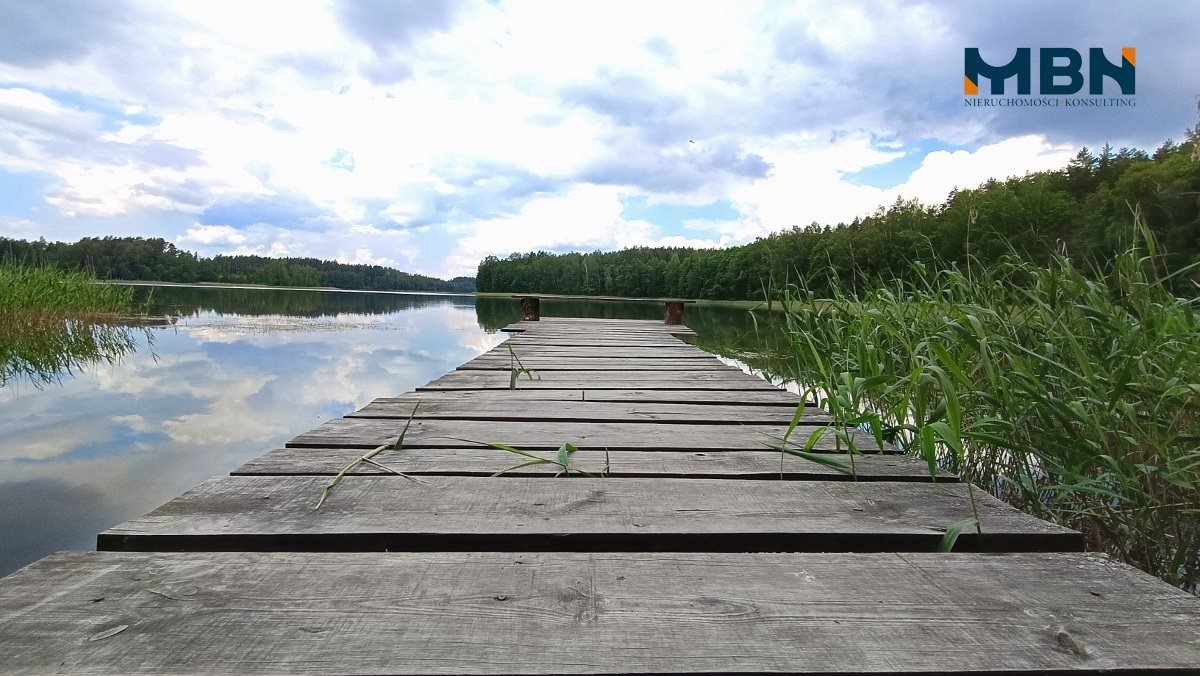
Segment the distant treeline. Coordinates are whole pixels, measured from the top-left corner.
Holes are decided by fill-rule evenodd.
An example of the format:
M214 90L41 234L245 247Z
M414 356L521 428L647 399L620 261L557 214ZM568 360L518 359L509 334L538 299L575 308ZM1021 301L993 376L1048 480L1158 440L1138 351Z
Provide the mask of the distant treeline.
M179 282L214 282L372 290L471 292L475 290L474 279L467 277L458 277L448 281L375 265L347 264L312 258L272 258L240 255L206 258L180 248L162 238L119 237L83 238L74 243L17 240L0 237L0 258L25 263L52 265L65 270L91 269L101 279Z
M975 189L955 190L943 204L934 206L901 199L867 217L833 227L813 224L776 233L746 245L724 249L637 248L614 252L554 254L539 252L487 258L478 266L477 290L571 294L736 299L762 298L766 287L777 289L800 278L809 279L817 291L827 290L830 269L846 290L856 291L874 285L875 280L904 278L912 274L911 263L937 260L985 265L1012 251L1039 262L1055 251L1067 252L1073 259L1103 263L1130 244L1135 205L1170 256L1165 263L1174 271L1200 259L1200 163L1195 145L1200 126L1183 145L1167 141L1151 155L1138 149L1104 147L1097 155L1085 148L1062 170L1033 173L1003 181L991 180ZM1185 287L1197 278L1176 280Z

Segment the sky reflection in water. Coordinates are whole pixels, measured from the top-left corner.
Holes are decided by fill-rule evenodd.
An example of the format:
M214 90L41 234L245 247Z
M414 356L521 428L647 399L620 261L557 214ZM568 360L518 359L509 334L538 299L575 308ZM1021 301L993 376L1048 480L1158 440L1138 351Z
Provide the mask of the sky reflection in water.
M151 330L152 344L140 335L138 350L115 365L94 365L39 390L26 382L0 388L0 576L54 551L94 549L96 532L155 508L211 476L224 474L328 419L341 416L379 397L403 393L438 377L502 341L504 334L482 328L472 298L440 296L383 296L331 293L157 288L154 293L157 308L171 307L184 315L175 327ZM312 303L295 303L298 294L311 297ZM284 313L269 314L274 304Z
M516 299L499 298L176 287L155 287L152 312L182 315L175 327L149 329L150 341L138 331L138 350L115 365L94 365L39 390L26 382L0 388L0 576L57 550L93 550L97 532L148 512L212 476L224 474L326 420L347 414L376 398L404 393L433 380L503 341L502 326L521 318ZM762 316L754 323L743 309L696 305L687 309L686 323L700 333L700 346L746 368L735 356L769 372L788 362L774 356L781 333L770 333ZM545 316L663 318L660 303L612 303L547 300L542 304Z

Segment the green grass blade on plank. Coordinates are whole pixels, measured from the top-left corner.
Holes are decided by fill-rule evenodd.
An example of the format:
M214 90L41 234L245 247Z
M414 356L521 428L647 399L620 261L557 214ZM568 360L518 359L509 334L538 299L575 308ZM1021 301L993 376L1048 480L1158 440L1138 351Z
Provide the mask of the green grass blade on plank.
M569 443L564 443L559 449L557 453L557 463L565 470L569 467L572 454L578 451L576 447Z
M519 449L507 444L496 442L486 442L462 438L452 437L440 437L443 438L493 448L535 459L542 460L554 464L558 464L553 460L547 459L530 452Z
M530 466L545 464L556 464L549 460L539 458L539 459L532 460L518 464L508 468L498 471L488 476L494 478L515 470Z
M980 525L978 519L974 518L967 518L951 524L946 530L936 550L943 553L952 551L962 531L967 528L975 526L977 530Z
M763 442L768 448L780 452L781 462L781 479L783 474L782 460L785 455L789 455L807 460L839 470L852 476L856 476L853 464L827 454L816 452L812 450L822 437L834 431L830 426L815 429L802 449L787 446L787 438L781 438L781 443Z
M367 463L408 479L420 483L433 485L426 481L415 478L374 461L373 458L385 450L391 449L397 451L402 449L404 437L408 430L420 404L420 399L415 404L409 417L395 444L390 446L386 444L379 446L349 463L338 472L326 485L313 511L319 510L329 497L335 487L345 475L360 464Z
M402 449L404 440L407 433L418 409L420 404L420 398L415 403L413 409L404 426L392 449L398 451Z
M489 447L530 458L533 462L526 463L504 470L498 474L533 464L553 464L559 467L560 471L555 475L569 474L572 469L570 465L570 459L573 454L578 451L577 447L569 443L562 444L554 458L544 458L528 451L516 448L510 445L498 442L484 442L475 440L453 437L440 437L457 441ZM577 469L572 470L588 478L597 478L593 474Z
M854 469L850 462L845 461L827 454L811 452L787 448L782 448L782 453L798 457L839 470L847 474L854 475Z

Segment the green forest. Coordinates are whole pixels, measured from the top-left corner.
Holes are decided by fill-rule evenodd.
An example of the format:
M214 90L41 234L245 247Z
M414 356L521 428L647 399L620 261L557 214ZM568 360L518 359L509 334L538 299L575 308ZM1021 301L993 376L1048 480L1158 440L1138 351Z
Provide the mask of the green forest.
M1034 262L1045 262L1055 253L1064 253L1080 263L1103 265L1132 242L1133 208L1139 208L1143 219L1168 254L1167 265L1177 270L1200 258L1200 152L1196 148L1199 126L1182 145L1169 140L1151 154L1139 149L1105 147L1097 153L1084 147L1062 170L1033 173L952 192L942 205L928 205L902 198L868 216L832 226L814 223L776 233L743 246L724 249L637 248L605 253L515 253L504 259L489 257L480 263L476 280L478 290L617 296L664 296L703 299L762 299L766 289L779 289L801 279L824 294L835 284L854 293L890 280L911 278L914 262L988 265L1012 252ZM1197 280L1178 279L1176 285L1189 285Z
M308 287L329 287L360 290L470 292L475 291L473 278L459 277L448 281L375 265L347 264L311 258L272 258L249 255L204 257L178 248L172 243L160 238L121 237L86 238L74 243L17 240L0 237L0 259L32 265L49 265L64 270L90 270L100 279L113 279L130 281L209 282Z

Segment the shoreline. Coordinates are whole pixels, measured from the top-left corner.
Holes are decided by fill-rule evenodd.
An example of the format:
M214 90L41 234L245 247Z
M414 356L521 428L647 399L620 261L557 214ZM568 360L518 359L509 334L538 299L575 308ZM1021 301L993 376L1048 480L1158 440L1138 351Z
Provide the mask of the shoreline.
M477 294L466 292L424 291L390 290L345 289L333 287L309 287L279 286L256 284L243 284L220 282L194 282L190 283L138 280L96 280L97 283L128 286L155 286L193 288L211 288L234 289L269 290L313 291L318 292L363 293L401 295L462 296L472 297Z
M347 293L358 293L489 298L512 298L515 292L461 292L348 289L332 287L304 287L230 283L224 282L178 282L135 280L96 280L96 283L127 286L151 286L198 288L309 291ZM745 309L766 309L766 302L759 300L729 300L700 299L693 301L696 305L730 307ZM574 296L568 299L557 298L552 294L543 294L546 301L565 300L615 302L643 302L648 299L605 296ZM782 303L777 301L772 304L772 310L782 309Z

